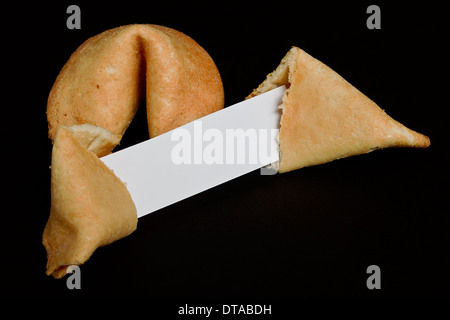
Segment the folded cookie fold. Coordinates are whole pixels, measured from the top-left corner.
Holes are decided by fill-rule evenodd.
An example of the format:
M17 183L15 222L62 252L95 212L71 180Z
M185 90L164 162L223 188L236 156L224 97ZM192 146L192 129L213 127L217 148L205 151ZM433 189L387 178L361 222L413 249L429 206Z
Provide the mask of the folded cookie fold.
M371 100L359 91L334 71L299 48L293 47L282 60L280 64L275 71L268 75L264 82L250 94L248 98L258 95L281 85L288 87L283 98L279 137L280 151L279 172L285 172L305 167L324 163L346 157L367 153L373 150L391 147L407 147L426 148L431 144L428 137L409 129L389 116Z
M137 226L137 212L131 197L123 182L92 152L83 146L75 137L74 130L61 126L57 131L52 152L51 175L51 208L50 215L43 234L43 243L47 251L47 274L59 278L65 276L68 265L79 265L84 263L96 249L126 236L133 232Z

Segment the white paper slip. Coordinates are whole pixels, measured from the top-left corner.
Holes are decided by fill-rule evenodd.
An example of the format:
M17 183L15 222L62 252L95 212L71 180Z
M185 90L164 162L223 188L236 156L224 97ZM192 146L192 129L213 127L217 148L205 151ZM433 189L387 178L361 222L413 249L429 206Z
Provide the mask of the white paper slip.
M235 178L279 160L278 140L277 142L280 114L279 107L286 87L282 86L263 94L231 106L154 138L106 156L101 159L126 185L136 206L138 218Z

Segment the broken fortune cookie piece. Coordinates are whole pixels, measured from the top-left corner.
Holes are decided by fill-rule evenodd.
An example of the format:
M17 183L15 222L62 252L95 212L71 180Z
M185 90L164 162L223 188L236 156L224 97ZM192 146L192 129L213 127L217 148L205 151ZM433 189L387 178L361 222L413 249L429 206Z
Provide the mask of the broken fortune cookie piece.
M47 251L47 275L51 275L55 278L62 278L66 273L67 267L71 265L82 265L98 247L106 245L131 234L137 228L137 211L130 195L124 184L93 152L89 151L76 140L73 130L60 125L56 135L52 152L51 189L51 207L50 216L43 234L43 243Z
M279 136L280 151L279 172L286 172L304 167L320 164L342 158L366 153L378 149L392 147L405 147L426 148L431 144L428 137L409 129L389 116L377 105L334 71L324 64L297 47L292 47L275 71L269 74L261 85L252 92L247 98L261 94L282 85L286 85L287 89L283 97Z

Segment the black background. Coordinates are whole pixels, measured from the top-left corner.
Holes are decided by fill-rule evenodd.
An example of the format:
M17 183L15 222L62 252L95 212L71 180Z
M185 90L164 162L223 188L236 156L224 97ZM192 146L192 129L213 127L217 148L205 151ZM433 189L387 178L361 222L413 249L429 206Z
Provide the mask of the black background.
M207 2L195 3L108 2L93 4L77 2L81 9L81 30L68 30L66 8L72 3L63 1L55 4L18 4L4 7L2 25L4 86L2 112L2 167L6 177L2 200L1 295L5 298L143 298L176 300L167 312L176 314L176 306L200 299L212 299L216 302L238 303L242 301L264 303L315 298L449 298L449 242L448 132L446 128L448 101L438 97L447 91L445 35L441 9L438 5L375 1L381 8L381 30L367 30L366 23L368 2L296 2L256 3L252 5ZM292 45L298 46L333 69L373 100L390 115L407 126L430 137L432 146L426 150L388 149L274 176L262 176L254 172L158 211L139 220L138 228L132 235L98 250L81 269L81 290L67 290L65 278L59 281L45 275L46 254L41 242L42 232L49 215L51 142L47 137L46 100L56 76L73 51L86 39L108 29L131 23L150 23L164 25L186 33L207 50L216 63L224 82L226 106L242 101L276 66ZM120 145L126 147L146 139L145 111L141 108ZM381 290L368 290L366 267L374 264L381 268Z

